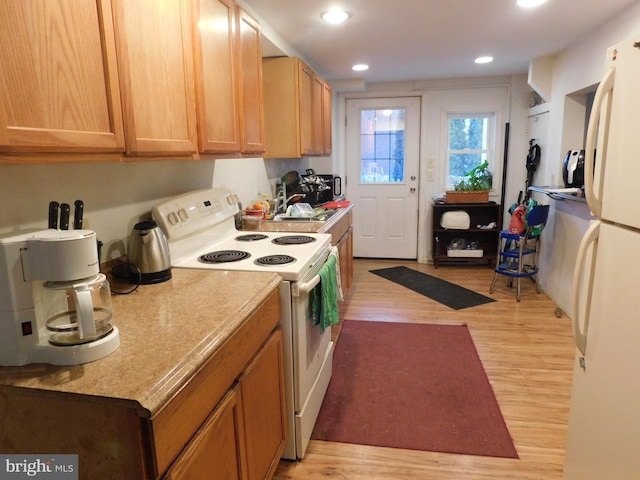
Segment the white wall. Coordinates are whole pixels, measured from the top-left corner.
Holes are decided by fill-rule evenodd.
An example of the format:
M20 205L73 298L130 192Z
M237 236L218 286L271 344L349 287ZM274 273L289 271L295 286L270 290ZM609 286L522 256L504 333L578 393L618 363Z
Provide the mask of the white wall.
M561 183L562 162L568 149L583 148L584 124L586 109L584 103L584 93L594 89L604 72L605 56L607 48L640 32L640 2L576 42L554 57L552 72L552 91L551 100L547 106L549 110L549 127L546 158L547 163L535 180L538 185L551 185ZM577 246L588 225L591 216L588 207L584 204L551 200L537 195L539 201L552 204L550 222L543 236L540 279L542 288L565 313L572 317L572 276L575 263Z
M0 165L0 188L2 203L0 210L0 234L27 228L47 228L47 210L50 201L65 202L71 205L73 218L73 203L77 198L85 202L85 227L96 231L98 238L105 243L102 261L124 254L127 237L134 224L143 218L148 218L152 206L167 198L189 190L210 187L213 171L213 161L190 162L170 161L152 162L28 165Z
M226 187L236 192L244 205L257 199L259 193L271 193L276 178L293 169L300 169L303 173L307 166L306 160L265 160L259 158L221 160L96 163L0 165L0 234L33 228L47 228L47 214L49 201L65 202L73 206L75 199L81 199L85 204L84 216L86 228L96 231L98 237L104 244L101 261L106 261L125 254L128 236L136 222L149 217L153 206L169 198L192 190L215 187Z

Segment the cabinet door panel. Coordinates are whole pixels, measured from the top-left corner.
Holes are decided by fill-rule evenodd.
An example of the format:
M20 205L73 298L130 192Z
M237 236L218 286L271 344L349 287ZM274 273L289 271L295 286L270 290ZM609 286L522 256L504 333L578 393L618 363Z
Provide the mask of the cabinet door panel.
M124 142L110 0L85 1L33 0L3 0L0 4L0 57L5 68L0 69L0 89L2 93L0 104L0 152L26 152L123 151Z
M230 0L200 0L196 28L198 38L196 52L196 80L200 151L213 153L240 152L240 136L238 106L238 87L236 67L236 19L235 4Z
M165 480L198 480L208 478L219 480L239 480L243 478L242 473L245 468L242 452L243 436L242 438L243 424L237 391L233 388L224 398L194 437L181 455L164 477Z
M248 478L253 479L269 478L274 471L282 454L286 440L286 426L284 410L285 396L284 392L282 332L279 328L270 338L262 349L247 368L239 383L242 389L242 399L243 417L245 426Z
M312 154L317 155L321 155L323 152L323 109L323 93L324 89L323 80L314 73L312 87L313 88L312 99Z
M301 62L299 62L299 94L300 102L299 106L300 124L301 155L309 155L314 153L314 105L313 101L314 89L314 78L313 71Z
M322 151L323 155L330 155L332 152L332 89L326 82L323 84L322 101L322 129L323 133L322 144Z
M239 63L240 101L242 152L249 153L261 153L265 152L264 141L264 110L262 68L262 54L259 24L243 11L239 9L238 13Z
M348 231L339 242L337 246L339 254L340 264L339 266L340 270L341 284L343 291L343 295L347 293L353 281L353 227L350 227Z
M133 154L194 153L197 149L195 95L189 2L185 0L139 0L135 2L116 0L114 14L117 35L116 39L125 123L127 152Z

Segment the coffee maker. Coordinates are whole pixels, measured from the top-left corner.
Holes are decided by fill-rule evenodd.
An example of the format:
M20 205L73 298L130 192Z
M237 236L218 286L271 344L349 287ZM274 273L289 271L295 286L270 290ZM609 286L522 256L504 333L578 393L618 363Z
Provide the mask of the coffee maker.
M86 363L107 356L120 346L119 330L111 324L112 315L110 287L106 277L99 272L96 232L88 230L63 230L48 229L15 232L0 236L0 366L20 366L32 363L45 363L57 365L72 365Z

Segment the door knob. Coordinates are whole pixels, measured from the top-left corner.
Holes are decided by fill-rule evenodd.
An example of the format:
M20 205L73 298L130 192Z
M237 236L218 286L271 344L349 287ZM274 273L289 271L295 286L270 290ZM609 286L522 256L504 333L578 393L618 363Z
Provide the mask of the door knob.
M416 179L416 176L414 175L413 175L409 178L413 181L417 180Z
M411 193L415 193L416 189L417 188L411 187L410 190Z

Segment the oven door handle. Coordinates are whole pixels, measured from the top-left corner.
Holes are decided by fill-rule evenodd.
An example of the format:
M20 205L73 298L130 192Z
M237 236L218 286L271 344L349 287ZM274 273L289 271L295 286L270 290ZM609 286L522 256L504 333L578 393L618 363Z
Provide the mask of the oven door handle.
M292 296L297 297L304 296L308 294L312 290L320 283L320 275L315 275L309 282L301 284L298 282L293 283L292 288Z

